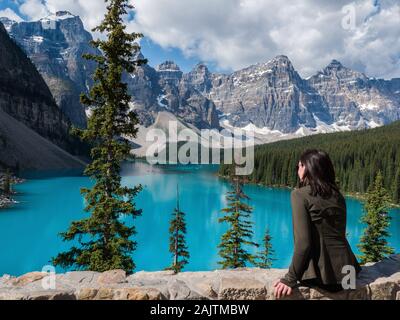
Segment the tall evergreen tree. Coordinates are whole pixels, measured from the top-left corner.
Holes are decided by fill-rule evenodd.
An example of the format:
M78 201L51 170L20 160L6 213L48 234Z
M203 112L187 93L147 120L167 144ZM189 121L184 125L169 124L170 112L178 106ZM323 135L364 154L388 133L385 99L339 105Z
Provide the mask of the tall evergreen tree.
M172 270L176 273L180 272L187 263L190 256L187 248L185 239L186 231L185 213L180 210L179 201L179 190L177 186L177 205L173 212L173 216L171 221L169 230L170 234L170 243L169 250L173 256L173 262L171 266L166 269Z
M253 235L252 222L250 219L253 208L243 201L250 198L243 192L243 178L239 176L233 175L231 178L231 185L232 189L227 194L228 207L221 210L226 214L222 218L218 218L220 223L225 222L228 224L229 228L222 236L221 242L218 247L219 249L220 247L219 254L222 260L218 262L224 269L229 268L234 268L245 267L247 262L254 264L256 264L256 256L250 253L247 247L258 247L257 243L250 241Z
M360 258L362 263L381 261L386 255L394 253L393 249L388 246L386 238L389 237L388 229L390 222L390 218L388 214L390 199L386 190L383 186L383 178L382 173L378 170L375 180L369 188L366 201L364 207L365 213L362 218L361 221L367 225L361 238L358 246L361 252Z
M256 265L261 268L268 269L272 267L272 264L275 259L271 258L274 253L271 242L272 238L268 229L267 227L263 239L262 251L258 254L258 260L259 260Z
M83 94L80 101L93 111L88 121L87 129L73 131L84 141L90 142L92 146L91 152L92 162L85 168L85 174L93 179L95 183L91 189L84 187L81 191L85 198L87 205L85 209L90 215L86 218L72 223L68 231L61 234L64 241L78 240L79 246L73 246L69 251L61 253L53 259L53 263L65 268L72 267L85 270L102 271L113 269L125 269L128 273L133 272L135 265L131 256L136 247L136 242L130 238L136 233L134 225L128 226L121 219L122 215L134 218L142 213L137 209L134 200L136 196L141 190L141 184L132 188L121 186L120 165L130 155L130 149L129 142L125 137L129 136L134 137L137 132L138 117L136 113L130 109L129 103L131 98L128 92L126 83L122 82L123 72L133 73L136 67L147 62L136 58L140 48L136 40L143 36L138 33L127 33L123 18L133 7L128 4L129 0L105 0L107 4L107 11L101 24L93 30L106 34L106 39L92 41L92 45L101 50L102 56L84 54L84 58L97 62L97 68L93 77L95 83L90 92L89 96Z

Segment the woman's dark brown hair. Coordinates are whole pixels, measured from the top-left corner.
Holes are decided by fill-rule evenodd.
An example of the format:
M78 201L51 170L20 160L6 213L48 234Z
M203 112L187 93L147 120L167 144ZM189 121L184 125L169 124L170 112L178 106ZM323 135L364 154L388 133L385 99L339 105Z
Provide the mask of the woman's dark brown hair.
M310 185L311 189L311 195L315 196L319 195L324 198L330 197L333 191L339 192L339 188L336 183L335 173L333 165L331 160L328 154L322 150L310 149L301 154L300 161L305 167L305 170L303 179L300 183L300 186Z

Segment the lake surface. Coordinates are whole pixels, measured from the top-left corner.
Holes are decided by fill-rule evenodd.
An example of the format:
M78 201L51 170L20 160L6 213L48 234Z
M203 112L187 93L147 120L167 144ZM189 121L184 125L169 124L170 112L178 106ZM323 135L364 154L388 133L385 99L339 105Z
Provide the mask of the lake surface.
M180 195L180 208L186 213L187 231L187 243L191 255L190 262L184 270L213 270L218 268L218 245L221 237L227 226L218 222L218 218L222 216L221 210L226 204L225 195L229 188L229 184L215 175L218 166L208 165L171 166L163 167L137 163L126 165L123 170L123 183L132 186L141 182L144 188L137 199L137 207L143 209L143 214L135 220L138 233L135 238L139 245L133 255L137 271L144 270L149 271L160 270L170 265L171 257L168 251L169 223L173 210L176 205L176 187L179 183ZM59 252L67 249L71 245L60 240L58 233L66 230L71 222L84 217L84 202L79 188L92 185L88 178L67 172L49 173L42 172L26 174L28 181L15 187L19 194L17 199L20 203L12 208L0 211L0 275L5 274L18 275L35 270L41 270ZM289 266L292 253L293 243L290 198L290 189L268 188L255 185L247 185L244 190L251 198L250 203L253 207L254 240L260 243L266 227L270 229L275 255L274 267L282 268ZM354 199L347 198L348 218L347 225L348 239L354 251L358 254L357 245L364 226L360 222L362 211L362 204ZM389 241L396 251L400 252L400 209L390 211L392 218L390 229L391 237Z

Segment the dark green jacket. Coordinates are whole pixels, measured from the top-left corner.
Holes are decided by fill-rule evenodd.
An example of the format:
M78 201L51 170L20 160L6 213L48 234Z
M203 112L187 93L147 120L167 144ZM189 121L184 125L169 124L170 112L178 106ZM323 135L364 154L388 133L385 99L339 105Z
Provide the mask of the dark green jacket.
M348 265L354 266L357 273L362 269L354 255L346 238L346 205L344 197L339 193L334 192L330 198L325 199L320 196L314 196L310 195L311 187L308 185L294 190L291 194L292 216L294 236L294 252L291 264L288 272L282 280L280 281L293 288L299 281L314 279L325 285L340 284L342 279L348 273L342 273L343 266Z

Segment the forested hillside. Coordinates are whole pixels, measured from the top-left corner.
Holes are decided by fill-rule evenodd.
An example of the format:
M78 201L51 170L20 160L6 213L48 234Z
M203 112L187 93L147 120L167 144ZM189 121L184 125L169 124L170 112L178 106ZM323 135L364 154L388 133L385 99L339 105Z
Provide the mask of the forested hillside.
M378 128L358 131L322 134L257 146L255 150L255 168L250 178L252 182L260 183L271 186L295 186L297 182L296 165L302 152L310 148L318 148L328 152L334 164L338 182L342 190L346 192L365 192L379 169L383 172L385 187L389 190L395 203L400 203L400 120L389 125ZM230 165L220 165L220 175L227 175L230 169Z

